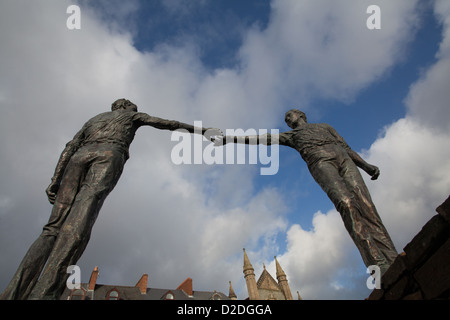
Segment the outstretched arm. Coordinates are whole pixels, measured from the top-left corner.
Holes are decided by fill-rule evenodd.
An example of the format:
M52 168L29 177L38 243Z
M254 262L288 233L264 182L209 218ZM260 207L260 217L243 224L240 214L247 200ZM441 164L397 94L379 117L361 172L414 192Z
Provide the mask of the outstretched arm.
M280 144L280 135L276 134L265 134L261 135L237 136L222 136L214 139L215 146L222 146L228 143L244 144L255 145L261 144L265 145Z
M204 135L207 139L211 140L213 136L222 136L223 134L220 129L212 128L197 127L181 122L174 120L169 120L151 116L147 114L143 113L138 113L138 119L139 125L145 125L154 127L158 129L165 130L175 131L180 129L185 130L193 134L200 134Z
M84 132L84 126L74 137L71 141L67 143L65 148L61 154L54 173L53 177L51 178L51 182L47 189L46 188L46 193L51 204L54 204L59 187L66 167L74 153L78 150L82 141Z

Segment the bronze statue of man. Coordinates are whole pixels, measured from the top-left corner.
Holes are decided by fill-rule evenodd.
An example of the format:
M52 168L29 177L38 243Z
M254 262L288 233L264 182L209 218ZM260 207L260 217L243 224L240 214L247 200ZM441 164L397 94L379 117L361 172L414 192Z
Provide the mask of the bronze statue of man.
M128 158L129 147L138 128L142 126L151 126L158 129L171 130L184 129L191 133L201 133L211 140L211 136L223 134L219 129L198 128L181 122L154 117L137 111L137 106L128 100L120 99L112 103L112 111L100 114L90 119L67 145L61 155L50 184L46 191L49 200L53 205L52 213L40 236L30 247L9 285L2 294L1 299L59 299L64 289L68 278L67 267L76 264L87 246L94 223L105 199L115 186L121 175L124 165Z
M308 123L305 113L295 109L287 112L285 116L285 121L292 130L275 135L267 134L263 136L228 136L215 139L215 145L219 146L226 143L261 144L270 145L276 143L293 148L298 151L306 163L312 176L326 193L340 214L347 230L359 250L365 265L378 265L383 274L398 254L390 237L381 220L362 177L357 167L359 167L371 176L372 180L376 180L380 173L379 168L364 161L357 153L353 151L339 134L329 124L322 124Z

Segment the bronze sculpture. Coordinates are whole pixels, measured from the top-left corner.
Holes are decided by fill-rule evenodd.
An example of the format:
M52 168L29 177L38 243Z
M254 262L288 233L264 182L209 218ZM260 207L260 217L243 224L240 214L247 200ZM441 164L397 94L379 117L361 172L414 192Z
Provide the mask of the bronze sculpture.
M227 136L214 139L216 147L227 143L260 144L272 145L276 143L293 148L298 151L306 163L311 174L315 180L327 194L341 216L347 230L358 249L366 266L375 265L379 266L382 274L387 270L398 254L390 237L381 220L362 177L357 167L362 169L371 176L372 180L376 180L380 173L379 168L364 161L357 153L353 151L339 134L329 124L316 124L308 123L305 113L295 109L286 112L285 121L292 130L275 135L268 134L259 136Z
M105 199L115 186L121 175L125 163L129 156L128 151L137 129L142 126L151 126L158 129L171 130L184 129L191 133L200 133L210 139L214 135L219 135L223 133L218 129L198 128L181 122L153 117L145 113L137 112L137 106L128 100L120 99L112 103L112 110L98 115L89 120L66 146L60 157L50 184L46 191L49 200L53 205L52 213L41 234L29 249L8 286L2 294L1 299L59 299L65 287L68 276L66 267L76 264L87 246L94 223Z

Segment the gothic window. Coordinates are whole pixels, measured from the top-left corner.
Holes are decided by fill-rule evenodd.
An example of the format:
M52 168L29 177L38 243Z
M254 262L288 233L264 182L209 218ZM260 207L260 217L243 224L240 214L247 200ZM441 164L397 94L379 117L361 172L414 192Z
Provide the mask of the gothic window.
M119 300L120 296L120 295L119 291L115 288L111 290L107 293L106 300Z
M211 298L211 300L222 300L221 296L217 293L214 293Z
M173 300L175 299L173 293L170 291L168 291L163 297L164 300Z

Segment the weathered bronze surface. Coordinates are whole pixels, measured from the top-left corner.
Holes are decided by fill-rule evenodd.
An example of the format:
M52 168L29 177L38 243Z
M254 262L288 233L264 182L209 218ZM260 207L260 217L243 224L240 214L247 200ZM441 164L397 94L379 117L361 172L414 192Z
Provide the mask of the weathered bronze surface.
M340 214L347 230L360 252L365 265L378 265L383 273L394 260L398 254L390 237L382 222L363 179L357 167L361 168L376 181L380 173L379 168L364 161L357 153L353 151L339 134L329 124L320 124L308 123L305 113L295 109L287 112L285 116L285 121L292 130L278 135L250 136L228 136L215 139L215 145L219 146L230 142L234 143L255 144L263 143L268 145L276 143L293 148L298 151L306 163L312 176L326 193Z
M8 286L2 294L1 299L59 299L65 287L68 276L67 267L76 264L87 246L94 223L105 199L115 186L121 175L125 163L129 156L128 151L137 129L142 126L150 126L165 130L185 129L191 133L200 133L209 138L213 135L219 135L223 133L218 129L196 128L190 125L176 121L157 118L144 113L137 112L137 106L128 100L120 99L112 103L112 111L100 114L90 119L67 145L61 155L50 184L46 191L49 200L53 205L51 215L41 234L29 249Z

